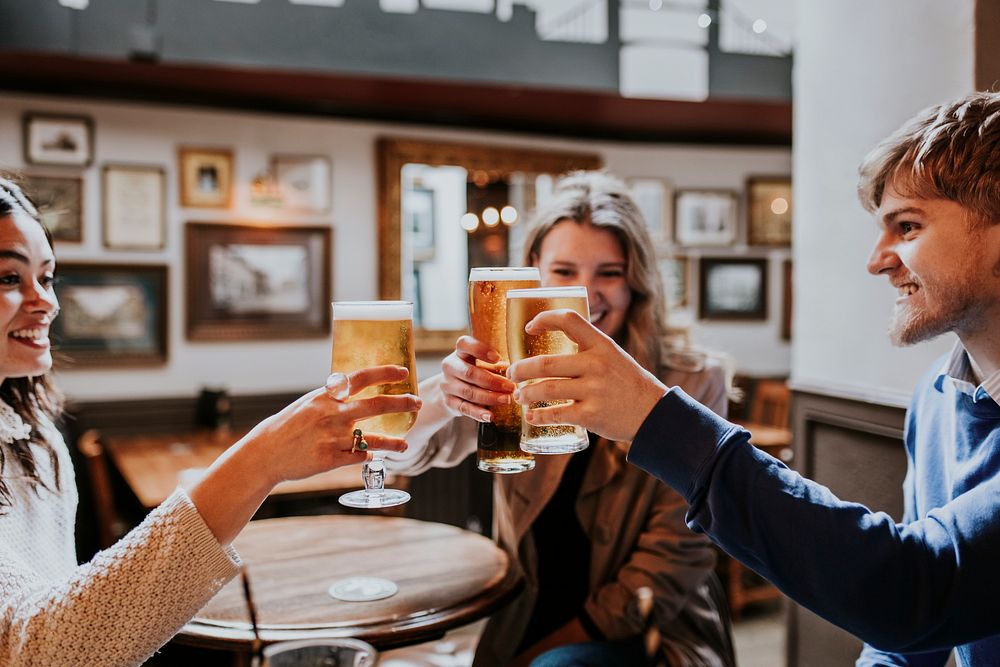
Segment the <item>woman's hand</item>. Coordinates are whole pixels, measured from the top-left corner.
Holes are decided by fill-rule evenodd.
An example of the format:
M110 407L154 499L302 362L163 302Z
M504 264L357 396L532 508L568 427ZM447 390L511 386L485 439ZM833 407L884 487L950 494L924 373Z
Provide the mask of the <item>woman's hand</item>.
M338 400L330 389L320 388L306 394L279 412L261 422L240 441L256 451L262 464L265 460L274 485L282 481L300 479L341 466L363 462L370 456L364 451L352 451L355 423L367 418L389 413L414 412L420 408L420 399L410 394L396 395L380 395L363 399ZM407 378L408 370L400 366L380 366L356 371L346 376L349 395L355 395L372 386L397 383ZM364 433L369 450L406 451L406 440L382 435Z
M326 388L315 389L260 423L238 442L223 453L189 491L189 495L205 522L222 545L229 544L245 525L276 484L282 481L303 478L343 465L365 461L369 452L352 452L354 427L357 421L381 414L417 411L421 404L419 398L409 394L350 400L347 395L357 393L370 386L400 382L408 376L407 368L397 366L380 366L354 372L347 376L349 389L343 395ZM373 434L364 434L370 448L402 452L406 447L405 440Z
M500 356L486 344L470 336L462 336L457 340L455 350L442 361L442 369L444 378L441 385L447 407L454 413L468 416L480 422L490 422L494 418L489 406L510 404L515 384L503 376L476 365L476 359L494 365L500 362ZM499 367L500 373L505 369Z
M564 309L542 312L525 326L526 333L536 334L552 330L561 330L578 345L578 353L569 355L542 355L518 361L509 367L508 376L518 384L532 379L538 381L518 387L514 398L523 405L540 401L572 399L573 403L525 410L525 419L533 425L574 424L614 441L631 441L648 414L668 389L653 374L645 370L612 340L574 311Z

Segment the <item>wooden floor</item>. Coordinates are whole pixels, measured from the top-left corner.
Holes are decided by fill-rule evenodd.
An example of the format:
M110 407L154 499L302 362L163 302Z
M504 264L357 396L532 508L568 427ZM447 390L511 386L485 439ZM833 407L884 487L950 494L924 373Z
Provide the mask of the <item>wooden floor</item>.
M780 604L774 603L748 608L742 619L734 625L734 639L736 646L738 667L780 667L784 664L785 616ZM482 622L453 631L439 641L382 653L379 667L467 667L471 665L476 642L483 626Z

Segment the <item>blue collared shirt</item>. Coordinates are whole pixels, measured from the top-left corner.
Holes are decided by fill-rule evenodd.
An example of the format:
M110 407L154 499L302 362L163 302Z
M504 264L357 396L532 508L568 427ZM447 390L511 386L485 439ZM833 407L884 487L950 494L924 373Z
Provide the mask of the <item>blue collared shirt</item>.
M980 384L976 385L976 379L968 353L960 341L956 341L949 355L941 367L935 380L935 387L940 391L945 377L951 380L956 390L972 398L974 403L989 399L1000 405L1000 370L993 373Z

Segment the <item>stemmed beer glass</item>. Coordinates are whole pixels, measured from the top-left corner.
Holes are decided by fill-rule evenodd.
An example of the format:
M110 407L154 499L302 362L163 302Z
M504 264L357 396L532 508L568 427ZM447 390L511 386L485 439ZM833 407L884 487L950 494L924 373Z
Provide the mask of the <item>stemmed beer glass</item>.
M401 301L355 301L332 303L333 316L332 372L348 373L365 368L389 364L404 366L410 371L406 380L396 383L369 387L352 398L366 398L378 395L418 394L412 323L413 303ZM362 472L365 488L347 493L339 498L340 503L346 506L363 509L375 509L399 505L409 501L410 496L406 491L383 488L386 471L384 459L374 454L372 460L363 464ZM378 434L403 438L415 422L416 412L385 414L360 421L355 425L366 434Z

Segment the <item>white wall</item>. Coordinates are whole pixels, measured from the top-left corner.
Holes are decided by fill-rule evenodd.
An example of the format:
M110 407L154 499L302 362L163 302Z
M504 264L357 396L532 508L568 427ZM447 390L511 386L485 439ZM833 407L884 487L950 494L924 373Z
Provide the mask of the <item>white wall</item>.
M913 386L934 359L951 347L952 336L904 350L891 347L885 332L896 294L885 279L867 275L865 264L875 238L875 224L855 197L857 164L873 146L920 109L973 91L973 0L881 0L800 0L797 6L798 23L794 81L794 180L796 213L794 223L795 337L792 350L792 377L794 386L864 398L886 404L904 404Z
M332 224L334 231L334 299L377 298L375 198L375 138L383 135L557 148L601 153L610 169L622 176L656 176L682 187L724 187L742 190L747 175L791 173L791 152L785 148L765 149L633 145L588 141L552 140L490 132L448 131L397 125L69 99L0 95L0 166L22 169L21 114L27 110L83 114L94 118L96 142L94 165L82 171L85 183L84 243L58 245L59 259L169 264L170 268L169 362L165 367L130 370L77 370L60 372L58 381L70 397L80 400L192 395L203 385L226 385L237 394L300 390L321 384L328 373L329 341L323 339L265 342L189 342L184 339L184 275L182 249L183 224L187 221L267 220L299 224ZM136 162L163 166L167 170L168 232L166 249L161 252L109 252L102 247L100 227L100 168L107 162ZM285 214L249 205L246 185L267 166L270 154L279 153L329 154L333 161L333 213L319 216ZM179 145L233 147L235 155L235 177L238 185L232 210L183 209L178 206L176 155ZM772 293L770 322L757 325L724 324L696 325L695 339L732 353L742 371L772 374L789 372L789 350L778 338L779 297ZM36 168L28 172L73 175L76 171ZM436 360L422 359L420 374L436 367ZM780 283L772 272L773 293ZM720 254L741 253L738 248Z

